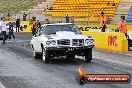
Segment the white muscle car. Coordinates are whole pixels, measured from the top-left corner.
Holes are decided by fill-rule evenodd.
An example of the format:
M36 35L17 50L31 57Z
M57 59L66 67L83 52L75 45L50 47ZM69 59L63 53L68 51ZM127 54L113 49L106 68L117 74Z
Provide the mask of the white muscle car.
M65 56L66 56L66 59L74 58L75 56L76 55L81 56L85 56L86 63L87 62L91 62L92 58L92 49L94 46L94 40L91 36L83 35L82 35L80 31L75 24L69 23L58 23L54 24L45 24L39 29L37 29L37 36L33 36L33 37L30 44L33 49L34 57L36 59L44 59L42 60L46 63L49 63L50 59L54 57Z

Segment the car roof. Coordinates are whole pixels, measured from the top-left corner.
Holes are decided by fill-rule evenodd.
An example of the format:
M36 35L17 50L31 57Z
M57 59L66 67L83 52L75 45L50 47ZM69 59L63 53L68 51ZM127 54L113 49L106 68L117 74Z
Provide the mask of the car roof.
M63 25L74 24L72 23L56 23L52 24L44 24L41 26L45 26L54 25Z

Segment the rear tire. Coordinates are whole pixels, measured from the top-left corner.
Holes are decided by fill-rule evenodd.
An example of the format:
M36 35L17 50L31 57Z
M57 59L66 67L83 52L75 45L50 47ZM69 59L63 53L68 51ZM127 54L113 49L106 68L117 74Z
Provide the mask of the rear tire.
M92 58L92 48L88 48L90 49L86 49L85 52L85 61L87 62L91 62Z

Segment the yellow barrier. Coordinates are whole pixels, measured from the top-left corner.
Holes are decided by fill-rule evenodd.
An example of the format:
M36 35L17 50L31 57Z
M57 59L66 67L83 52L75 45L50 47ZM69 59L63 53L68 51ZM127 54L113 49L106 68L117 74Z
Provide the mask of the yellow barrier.
M86 35L88 35L93 36L93 37L95 40L95 48L97 48L113 51L120 52L125 53L123 52L128 52L128 42L124 34L123 33L109 32L89 32L83 31L82 33Z

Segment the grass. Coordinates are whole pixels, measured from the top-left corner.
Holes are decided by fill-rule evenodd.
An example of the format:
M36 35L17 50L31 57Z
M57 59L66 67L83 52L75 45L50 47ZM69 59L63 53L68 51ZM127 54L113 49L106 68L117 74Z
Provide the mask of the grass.
M46 0L0 0L0 13L7 14L8 12L13 13L11 14L17 13L21 11L26 10L33 7L34 4L35 6L35 4Z

